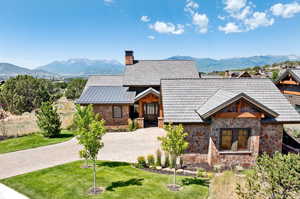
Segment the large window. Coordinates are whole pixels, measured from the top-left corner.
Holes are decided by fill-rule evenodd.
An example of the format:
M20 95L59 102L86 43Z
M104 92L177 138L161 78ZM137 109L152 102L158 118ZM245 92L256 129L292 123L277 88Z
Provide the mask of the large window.
M240 151L245 150L249 150L249 143L250 133L251 129L221 129L220 136L220 148L221 150Z
M117 105L113 105L112 110L113 108L112 112L113 114L113 118L122 118L122 106Z

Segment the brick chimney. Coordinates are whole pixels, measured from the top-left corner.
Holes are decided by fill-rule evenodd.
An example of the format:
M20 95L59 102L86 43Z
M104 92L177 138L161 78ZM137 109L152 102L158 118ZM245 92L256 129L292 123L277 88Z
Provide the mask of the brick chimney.
M130 65L134 64L134 55L133 57L134 52L130 50L126 50L125 53L125 65Z

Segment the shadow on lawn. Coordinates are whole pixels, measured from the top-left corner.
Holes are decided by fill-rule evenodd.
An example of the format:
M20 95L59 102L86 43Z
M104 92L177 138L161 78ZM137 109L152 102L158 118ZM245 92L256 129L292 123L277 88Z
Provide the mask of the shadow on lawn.
M140 186L142 185L142 181L145 179L142 178L132 178L132 179L125 181L120 181L112 182L112 184L106 188L106 190L111 191L115 191L114 189L116 188L129 186L136 185Z
M67 138L75 136L72 134L62 133L57 136L53 137L54 138Z
M182 184L185 185L198 185L207 186L209 185L209 181L205 179L193 178L186 178L182 179Z
M124 162L105 162L107 161L103 162L97 163L97 166L99 166L102 167L100 166L113 167L128 166L131 164Z

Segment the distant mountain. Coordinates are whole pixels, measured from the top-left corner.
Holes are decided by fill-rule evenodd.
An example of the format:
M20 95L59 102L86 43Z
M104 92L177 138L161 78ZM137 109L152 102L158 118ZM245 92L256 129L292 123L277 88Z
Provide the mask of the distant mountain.
M124 65L123 65L119 62L115 60L100 60L80 59L70 59L66 61L55 61L46 65L36 68L39 69L44 70L50 72L59 74L65 76L83 76L93 74L119 74L123 73L124 69Z
M31 75L36 77L45 78L49 78L56 77L59 75L36 69L32 70L22 67L18 66L8 63L0 63L0 77L1 79L5 79L18 75Z
M297 56L292 55L288 56L260 56L244 57L234 58L220 59L202 58L198 58L187 56L174 56L166 59L171 60L192 60L196 61L197 65L198 71L204 72L221 71L233 69L241 69L249 67L259 66L263 66L264 65L287 61L293 61L300 60L300 56Z

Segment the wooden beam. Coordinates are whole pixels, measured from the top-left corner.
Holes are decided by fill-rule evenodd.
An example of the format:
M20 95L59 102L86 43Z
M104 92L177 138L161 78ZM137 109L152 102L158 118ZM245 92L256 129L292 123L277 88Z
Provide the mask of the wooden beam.
M300 92L295 91L291 91L283 90L282 93L284 94L288 94L300 96Z
M285 81L280 81L281 84L290 85L298 85L300 84L292 80L283 80Z
M244 113L234 112L226 112L222 113L218 113L214 116L217 118L262 118L263 115L260 113L242 112Z

